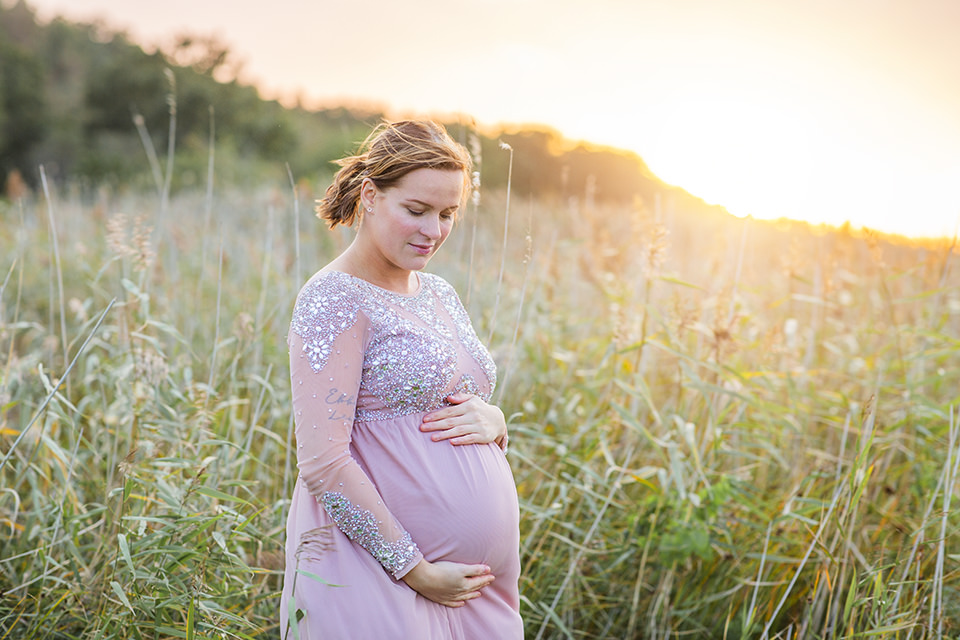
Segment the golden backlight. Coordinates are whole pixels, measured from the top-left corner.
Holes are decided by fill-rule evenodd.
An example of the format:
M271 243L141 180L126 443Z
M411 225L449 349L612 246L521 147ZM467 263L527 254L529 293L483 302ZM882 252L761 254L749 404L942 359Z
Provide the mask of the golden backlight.
M840 225L849 220L855 227L863 226L911 236L932 236L952 235L960 215L960 163L948 169L929 168L915 158L907 147L895 153L883 152L820 127L803 114L783 109L766 109L747 101L715 99L687 101L657 114L661 129L645 147L644 156L652 170L667 182L680 186L711 203L721 205L735 215L769 219L783 217Z
M801 120L779 111L764 109L745 101L729 100L686 101L656 114L661 127L643 154L654 172L669 183L682 186L711 203L721 204L736 215L768 218L799 215L811 189L815 133Z

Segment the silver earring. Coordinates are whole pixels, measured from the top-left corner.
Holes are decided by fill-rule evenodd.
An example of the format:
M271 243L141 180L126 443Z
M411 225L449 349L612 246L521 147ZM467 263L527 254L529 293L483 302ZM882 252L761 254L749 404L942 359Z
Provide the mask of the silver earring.
M367 207L367 212L372 212L372 207Z

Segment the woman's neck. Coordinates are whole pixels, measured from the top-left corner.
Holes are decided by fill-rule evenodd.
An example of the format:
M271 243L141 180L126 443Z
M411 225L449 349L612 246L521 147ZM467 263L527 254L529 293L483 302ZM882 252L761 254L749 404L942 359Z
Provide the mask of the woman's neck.
M419 280L413 271L399 268L382 260L378 260L371 256L367 256L356 240L339 256L328 265L327 269L345 272L387 290L406 295L410 295L416 293L419 287Z

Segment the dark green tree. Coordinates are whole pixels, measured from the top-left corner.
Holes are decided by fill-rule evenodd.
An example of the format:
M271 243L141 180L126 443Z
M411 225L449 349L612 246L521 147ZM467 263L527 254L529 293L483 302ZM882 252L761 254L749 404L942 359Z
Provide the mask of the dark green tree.
M42 65L33 55L6 39L0 33L0 176L4 181L11 170L19 170L30 182L35 173L32 166L31 149L44 138L46 105L44 97L44 73Z

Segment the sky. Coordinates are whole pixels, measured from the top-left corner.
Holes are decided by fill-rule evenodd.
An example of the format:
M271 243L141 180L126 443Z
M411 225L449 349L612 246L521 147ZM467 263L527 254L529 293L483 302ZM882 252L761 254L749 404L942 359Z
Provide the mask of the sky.
M242 65L241 79L259 85L263 96L312 105L373 104L393 115L456 115L475 119L482 126L544 124L570 138L636 151L659 177L737 215L764 218L788 217L918 236L953 235L960 220L960 36L960 0L367 0L363 1L241 0L27 0L44 20L56 14L83 21L100 19L149 47L181 33L218 36Z

